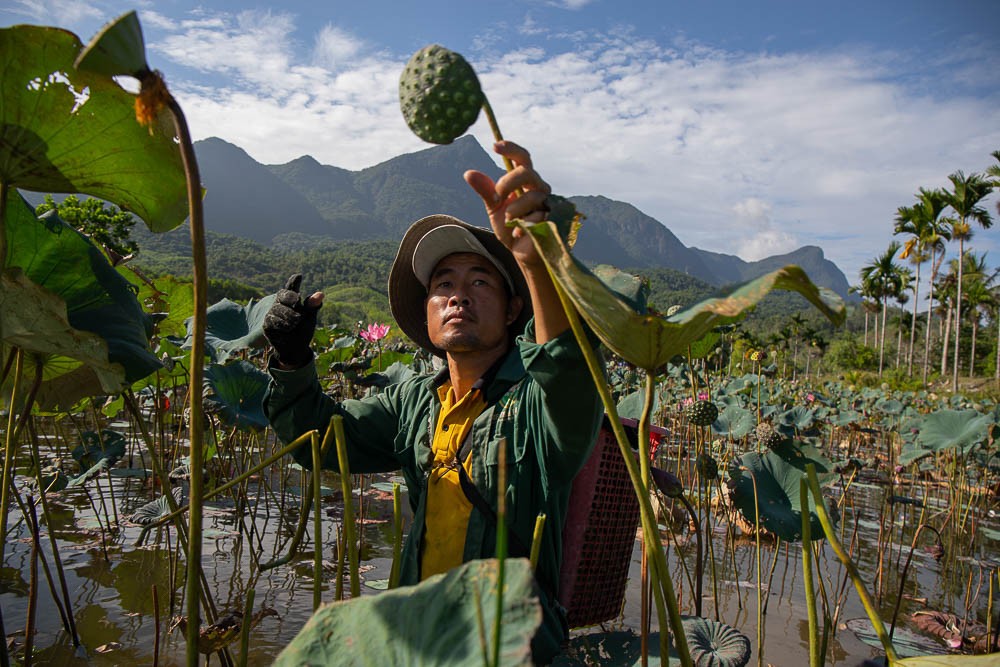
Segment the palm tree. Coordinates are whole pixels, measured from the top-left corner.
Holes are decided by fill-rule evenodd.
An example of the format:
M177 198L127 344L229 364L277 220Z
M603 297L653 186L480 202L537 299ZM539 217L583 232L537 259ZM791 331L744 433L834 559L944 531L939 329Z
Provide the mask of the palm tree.
M983 229L988 229L992 224L992 219L988 211L979 205L980 201L990 193L994 184L983 175L974 173L967 176L960 170L948 176L954 189L946 193L947 203L957 216L957 220L952 224L952 237L958 239L960 247L957 283L957 294L955 304L955 340L953 364L953 391L958 392L959 354L959 328L961 323L962 289L962 271L964 260L964 241L971 236L971 221L977 221Z
M963 279L965 283L963 290L969 319L972 325L969 377L973 378L976 352L977 335L982 316L990 313L995 304L994 284L998 272L988 273L985 253L979 256L971 252L966 255Z
M915 265L916 277L913 286L913 320L916 321L919 297L920 269L924 261L931 259L930 293L923 365L923 383L927 380L934 284L936 273L945 252L944 241L950 239L948 228L951 222L941 214L947 207L944 190L920 188L917 197L917 203L909 207L898 207L894 234L911 234L904 246L900 259L909 259ZM908 374L912 374L912 369L915 327L911 329L910 344L910 352L908 356ZM940 250L941 258L936 260L936 255Z
M862 268L861 273L862 285L870 285L882 306L882 313L879 361L879 377L882 376L884 364L884 353L885 331L888 299L898 293L901 280L899 272L900 267L893 261L901 246L897 241L892 241L886 251L874 259L872 263Z

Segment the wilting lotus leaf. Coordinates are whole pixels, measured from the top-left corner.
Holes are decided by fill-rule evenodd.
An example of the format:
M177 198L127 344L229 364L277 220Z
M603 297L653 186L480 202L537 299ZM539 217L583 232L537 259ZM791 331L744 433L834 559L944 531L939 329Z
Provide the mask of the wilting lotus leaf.
M734 628L721 622L694 616L689 616L682 619L685 634L693 663L699 667L743 667L749 662L751 655L751 645L748 637Z
M71 32L55 28L20 25L0 30L0 61L3 71L0 86L0 179L11 187L42 192L85 193L113 203L139 216L152 231L167 231L179 225L187 216L187 188L179 149L174 141L174 127L144 127L135 121L135 96L122 89L111 77L76 70L73 65L83 46Z
M138 302L132 286L116 272L98 248L88 239L58 218L53 210L38 219L21 196L13 192L8 198L5 231L8 251L7 267L0 280L0 341L44 356L43 383L36 401L44 410L58 406L69 408L82 397L99 393L117 394L126 384L151 374L160 364L148 347L153 324Z
M668 362L674 355L686 353L688 347L715 327L732 322L748 308L756 304L771 290L784 288L801 294L836 324L842 322L846 313L842 300L831 291L816 287L799 267L789 266L761 277L741 287L727 297L709 299L665 319L651 315L639 314L621 299L587 268L573 257L552 223L545 222L526 226L545 262L580 313L604 344L621 357L642 368L655 369Z
M105 429L99 433L92 431L85 431L81 433L81 443L70 453L83 469L94 465L105 458L112 464L124 456L126 451L126 441L124 436L116 431Z
M949 410L945 409L927 415L919 422L918 429L917 444L923 448L937 452L958 449L963 455L986 441L991 418L974 410Z
M756 418L753 412L737 405L731 405L723 410L712 426L714 432L721 435L725 435L734 440L741 439L753 431L756 425Z
M163 495L152 501L143 505L136 509L134 513L129 516L127 520L140 525L147 525L159 520L170 514L171 510L169 500L167 496ZM181 487L175 487L171 490L176 505L180 504L182 493Z
M638 313L645 314L648 308L649 285L647 281L609 265L602 264L597 266L593 269L594 275L628 304L634 310Z
M479 620L488 633L493 626L496 607L496 560L470 561L446 573L431 577L419 584L320 607L274 662L277 667L313 664L402 665L470 665L483 663L483 649L480 643ZM530 641L541 625L542 613L529 561L525 559L508 559L506 563L500 665L531 665Z
M241 360L227 365L211 364L204 371L204 409L207 414L216 414L224 424L241 428L264 429L269 423L263 412L262 402L270 377L258 369L251 363Z
M263 332L263 319L276 297L272 294L258 301L252 299L244 306L225 298L209 307L206 312L205 348L214 363L223 364L234 354L246 350L265 346L267 342ZM191 349L192 339L193 318L188 318L185 322L187 334L181 345L181 349Z
M803 469L805 464L813 461L804 455L801 461L802 468L794 465L774 451L769 450L763 454L749 452L731 463L729 472L735 505L750 524L755 525L755 484L761 526L786 541L801 541L800 485L799 480L804 476ZM823 538L823 530L816 513L810 511L810 531L813 540ZM811 494L807 494L810 509L815 506ZM835 514L828 509L828 513L833 519Z
M101 473L109 469L112 461L108 458L102 458L95 464L80 475L70 480L66 485L67 488L73 488L81 486Z

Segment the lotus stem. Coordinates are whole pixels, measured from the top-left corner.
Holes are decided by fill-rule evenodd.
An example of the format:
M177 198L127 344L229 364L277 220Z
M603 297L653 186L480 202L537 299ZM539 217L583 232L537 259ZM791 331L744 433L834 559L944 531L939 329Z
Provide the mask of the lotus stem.
M51 527L52 523L48 506L47 496L41 475L41 462L37 438L31 438L32 454L35 461L36 477L39 490L39 498L42 508L42 512L49 527L48 534L54 562L60 584L61 594L65 603L65 615L54 590L53 597L59 609L75 647L80 645L73 614L72 606L64 571L59 553L57 540ZM41 362L36 365L36 371L41 377Z
M763 658L764 649L763 642L764 638L763 619L763 611L761 579L761 531L759 509L759 499L755 476L752 471L748 471L753 486L754 498L755 537L757 598L757 620L758 666L762 667L764 663Z
M659 534L646 487L643 483L626 435L618 415L616 406L596 354L588 341L578 314L565 291L554 276L551 267L546 263L555 289L569 320L571 328L584 356L616 438L640 506L640 515L644 534L650 538L644 540L645 548L650 555L656 575L660 580L660 586L653 589L660 625L661 655L669 655L669 643L663 630L667 621L675 639L677 651L682 667L691 667L692 663L682 623L678 604L669 575L664 552L658 538Z
M251 587L247 592L247 597L244 607L243 616L240 634L240 654L238 663L239 667L246 667L248 658L249 646L249 636L251 627L253 623L252 619L255 590Z
M492 667L500 667L500 652L504 589L505 583L505 563L507 555L506 494L506 455L507 443L506 438L501 438L498 443L498 476L496 548L497 568L496 599L496 606L493 630L492 659L491 663Z
M320 606L322 597L321 593L322 583L322 521L321 498L321 459L319 438L317 431L312 431L311 444L313 469L311 475L313 498L315 503L313 515L314 519L314 562L313 611L315 612ZM245 614L244 619L245 626L250 624L249 616Z
M344 547L347 551L350 573L351 596L356 599L360 594L360 586L358 566L358 554L355 546L353 500L348 458L346 448L346 438L343 427L343 417L336 415L332 418L334 427L335 438L344 504L343 528L344 538Z
M13 474L15 439L15 426L17 398L23 376L23 359L24 353L21 348L16 348L13 383L9 407L3 467L1 478L2 488L0 492L0 563L3 563L5 547L7 541L8 515ZM6 647L0 653L6 654Z
M295 440L272 455L250 470L204 495L203 500L208 500L224 492L253 475L268 467L303 444L307 438L311 438L315 431L308 431ZM176 510L152 523L143 527L136 541L136 545L141 544L148 532L154 528L174 519L190 509L190 504L176 508Z
M888 634L889 639L892 639L902 599L907 576L912 559L913 553L916 547L919 536L923 529L926 528L934 532L937 536L939 545L943 544L940 533L934 528L927 524L921 523L917 528L913 537L910 550L899 578L899 587Z
M35 621L37 609L38 585L38 561L40 538L34 504L32 496L27 495L27 516L32 537L32 543L29 562L29 587L25 633L24 656L23 666L28 667L32 664L33 652L33 642L35 631Z
M344 534L342 529L337 531L337 538L338 554L336 570L335 589L334 599L338 601L343 600L343 581L346 557L345 552Z
M530 553L530 561L531 569L534 570L537 568L537 564L540 553L541 543L544 532L544 528L546 523L546 515L543 513L538 513L536 519Z
M490 126L493 136L497 142L504 141L491 106L484 94L482 108ZM514 167L511 161L507 156L502 156L506 171L511 172Z
M189 458L191 470L189 497L190 506L187 553L187 611L186 654L188 667L197 667L199 662L198 637L201 624L200 620L202 536L203 470L203 391L207 294L207 267L200 174L191 137L183 111L173 96L167 93L166 105L172 117L178 137L187 186L190 232L192 247L192 270L194 298L192 324L191 368L188 395L191 410ZM141 80L143 86L154 83L154 79L163 85L159 75L147 71Z
M857 567L844 549L838 538L825 508L822 493L815 470L815 466L809 462L806 467L809 486L815 502L815 510L831 547L844 566L845 566L885 652L889 665L895 664L899 658L886 631L875 604L865 586Z
M801 514L803 578L807 606L810 658L810 667L822 667L823 661L823 656L820 652L820 641L818 631L818 620L815 595L813 584L811 530L810 513L808 507L808 489L806 480L803 476L800 480L800 510Z
M400 572L400 561L401 557L403 525L401 491L399 483L393 483L393 559L390 571L388 588L391 589L398 587Z
M0 180L0 271L6 269L7 263L7 254L6 223L7 200L10 189L9 183L4 180ZM6 649L0 652L6 656Z
M696 616L702 616L703 569L703 561L702 557L703 551L701 526L694 508L683 494L678 497L685 506L695 525L696 543L695 583L696 589Z

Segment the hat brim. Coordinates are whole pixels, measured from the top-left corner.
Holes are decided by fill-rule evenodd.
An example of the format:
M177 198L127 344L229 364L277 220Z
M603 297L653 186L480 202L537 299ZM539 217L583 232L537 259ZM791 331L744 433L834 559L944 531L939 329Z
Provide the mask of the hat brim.
M413 223L404 235L389 275L388 292L391 313L400 329L418 346L443 359L446 353L432 344L427 331L425 299L428 292L413 271L413 254L418 243L428 232L444 225L457 225L470 232L496 260L504 266L513 284L515 294L522 297L524 303L520 315L509 327L512 336L521 334L532 313L530 296L526 282L516 261L510 252L496 237L492 230L471 225L451 216L438 214L425 217Z

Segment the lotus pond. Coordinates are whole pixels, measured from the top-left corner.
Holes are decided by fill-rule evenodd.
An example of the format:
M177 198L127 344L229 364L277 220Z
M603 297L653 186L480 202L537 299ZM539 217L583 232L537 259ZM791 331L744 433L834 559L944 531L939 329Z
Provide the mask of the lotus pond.
M929 395L855 392L834 383L812 389L751 374L714 385L711 400L720 412L709 428L688 423L692 370L683 366L658 387L654 466L680 479L686 504L655 492L662 539L682 613L720 620L747 636L758 664L808 665L810 644L804 588L798 480L807 461L820 471L827 508L886 625L896 618L893 641L900 656L983 652L996 632L1000 526L997 495L1000 478L989 463L996 431L996 407L955 399L948 403ZM58 418L38 415L29 420L17 458L0 591L8 649L16 664L25 662L26 624L35 627L30 647L33 664L183 664L186 642L176 620L184 614L184 550L174 523L161 521L170 509L156 470L169 476L173 498L183 506L188 476L182 391L141 392L131 412L114 403ZM313 517L306 522L304 539L293 552L303 498L309 499L310 475L284 457L205 502L202 565L204 590L219 618L244 610L249 592L255 593L246 656L234 636L228 654L212 654L211 661L269 665L312 616L316 594L325 602L351 596L350 563L343 548L345 503L339 475L321 475L320 576L317 589ZM249 401L261 388L261 373L248 364L241 396L221 398L221 387L208 392L215 402L208 420L212 452L205 465L207 494L281 449ZM812 543L821 620L828 631L826 665L855 665L884 654L855 589L817 524ZM393 475L353 476L351 491L361 597L378 595L387 588L393 561L394 529ZM638 664L642 614L640 536L637 532L622 614L598 626L574 630L571 646L559 664ZM629 389L627 369L619 393L621 413L628 418L642 394ZM770 424L779 437L770 450L760 446L758 423ZM330 375L334 391L348 386L343 372ZM31 453L37 443L42 493ZM385 377L412 372L397 364ZM65 576L65 592L57 575L57 557ZM650 640L651 661L656 662L656 638ZM80 643L74 647L68 611Z

